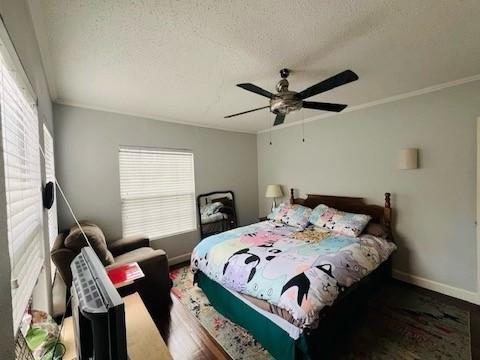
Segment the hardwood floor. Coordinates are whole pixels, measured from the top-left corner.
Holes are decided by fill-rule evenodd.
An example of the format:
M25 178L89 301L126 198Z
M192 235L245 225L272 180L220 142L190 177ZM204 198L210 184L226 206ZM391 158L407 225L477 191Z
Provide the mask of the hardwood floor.
M224 359L231 359L228 355L217 343L192 315L179 301L176 297L172 295L173 302L171 312L171 323L170 332L168 339L164 339L174 360L195 360Z
M470 325L471 347L472 360L480 360L480 306L448 296L435 292L412 285L408 284L396 280L392 280L409 291L414 291L418 293L425 294L429 296L437 299L447 304L453 305L470 312Z
M172 304L170 312L170 317L165 317L161 331L174 360L188 360L227 359L231 359L229 355L224 351L200 324L197 320L179 301L176 297L172 295ZM405 289L405 291L412 291L424 294L438 299L445 303L457 306L470 312L471 351L473 360L480 359L480 306L475 305L421 288L394 280L395 285Z

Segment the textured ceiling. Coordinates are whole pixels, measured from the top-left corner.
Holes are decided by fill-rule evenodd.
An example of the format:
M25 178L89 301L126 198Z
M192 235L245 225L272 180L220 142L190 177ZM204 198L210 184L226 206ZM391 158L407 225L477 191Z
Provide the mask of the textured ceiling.
M273 117L267 110L230 119L223 119L224 115L266 105L267 99L235 87L238 82L252 82L271 91L279 79L278 70L284 67L291 68L290 89L298 91L349 67L360 75L359 81L309 99L319 101L331 101L357 105L480 73L480 2L476 0L374 0L220 1L199 0L195 1L57 0L38 0L37 11L32 11L37 30L53 95L58 102L76 104L163 119L215 127L248 131L258 131L272 125ZM287 116L287 122L311 117L321 112L306 111Z

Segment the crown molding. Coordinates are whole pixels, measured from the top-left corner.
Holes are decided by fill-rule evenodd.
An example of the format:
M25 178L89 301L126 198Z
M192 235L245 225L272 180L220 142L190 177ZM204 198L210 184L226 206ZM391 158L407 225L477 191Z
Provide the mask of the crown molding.
M299 120L263 130L257 131L257 134L267 133L271 131L279 130L290 127L331 117L340 115L346 113L360 110L405 99L434 92L448 88L453 87L480 80L480 74L456 80L439 84L405 93L357 105L348 107L341 113L327 113L312 117L303 120Z
M33 25L34 32L40 54L42 65L46 80L51 100L55 100L58 95L56 87L55 74L49 50L49 45L45 19L41 4L41 2L37 0L27 0L27 6Z
M480 81L480 74L452 81L443 83L401 94L349 107L340 113L327 113L301 120L277 126L267 129L258 131L252 130L244 130L232 128L225 128L212 125L189 122L161 117L161 116L143 113L129 112L120 111L115 109L94 105L76 102L64 99L58 98L53 102L57 104L106 112L149 119L182 125L206 128L224 131L251 134L260 134L280 130L286 128L335 116L372 107L394 102L430 93L476 81Z
M187 126L197 127L215 130L230 132L249 134L255 135L258 132L252 131L230 128L225 128L212 125L189 122L167 118L155 115L143 113L129 112L121 111L105 107L104 107L76 102L64 99L56 99L54 102L55 104L74 107L98 111L101 111L116 114L141 118L165 122L175 124Z

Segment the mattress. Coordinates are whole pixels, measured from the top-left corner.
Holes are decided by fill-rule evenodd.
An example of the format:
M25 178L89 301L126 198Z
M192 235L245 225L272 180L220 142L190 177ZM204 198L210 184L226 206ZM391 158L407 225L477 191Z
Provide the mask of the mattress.
M357 282L379 266L397 248L394 244L384 239L368 235L362 235L357 238L325 232L309 240L304 231L271 221L266 221L235 229L205 238L194 249L191 262L193 271L200 271L208 277L233 292L242 294L249 302L266 311L277 315L300 328L316 328L321 308L332 304L342 290Z
M275 315L280 318L297 327L301 327L301 322L296 321L294 317L287 310L266 301L249 295L232 292L233 293L240 298L249 305L256 309L260 309L265 312Z

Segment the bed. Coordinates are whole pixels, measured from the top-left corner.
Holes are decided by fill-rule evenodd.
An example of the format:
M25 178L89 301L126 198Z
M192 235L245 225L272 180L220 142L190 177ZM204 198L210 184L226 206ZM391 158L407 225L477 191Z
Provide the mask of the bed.
M301 205L298 209L315 209L321 204L345 212L368 215L371 223L381 225L383 232L382 238L365 232L357 236L346 236L328 231L315 232L316 236L307 235L311 229L300 229L271 221L266 221L235 229L206 238L192 252L192 267L195 282L203 291L217 311L246 329L277 359L295 359L328 358L329 345L340 333L343 327L368 298L370 293L391 276L391 254L396 248L392 238L390 193L385 194L385 206L369 205L361 198L329 196L309 194L305 199L295 198L292 188L290 204Z

